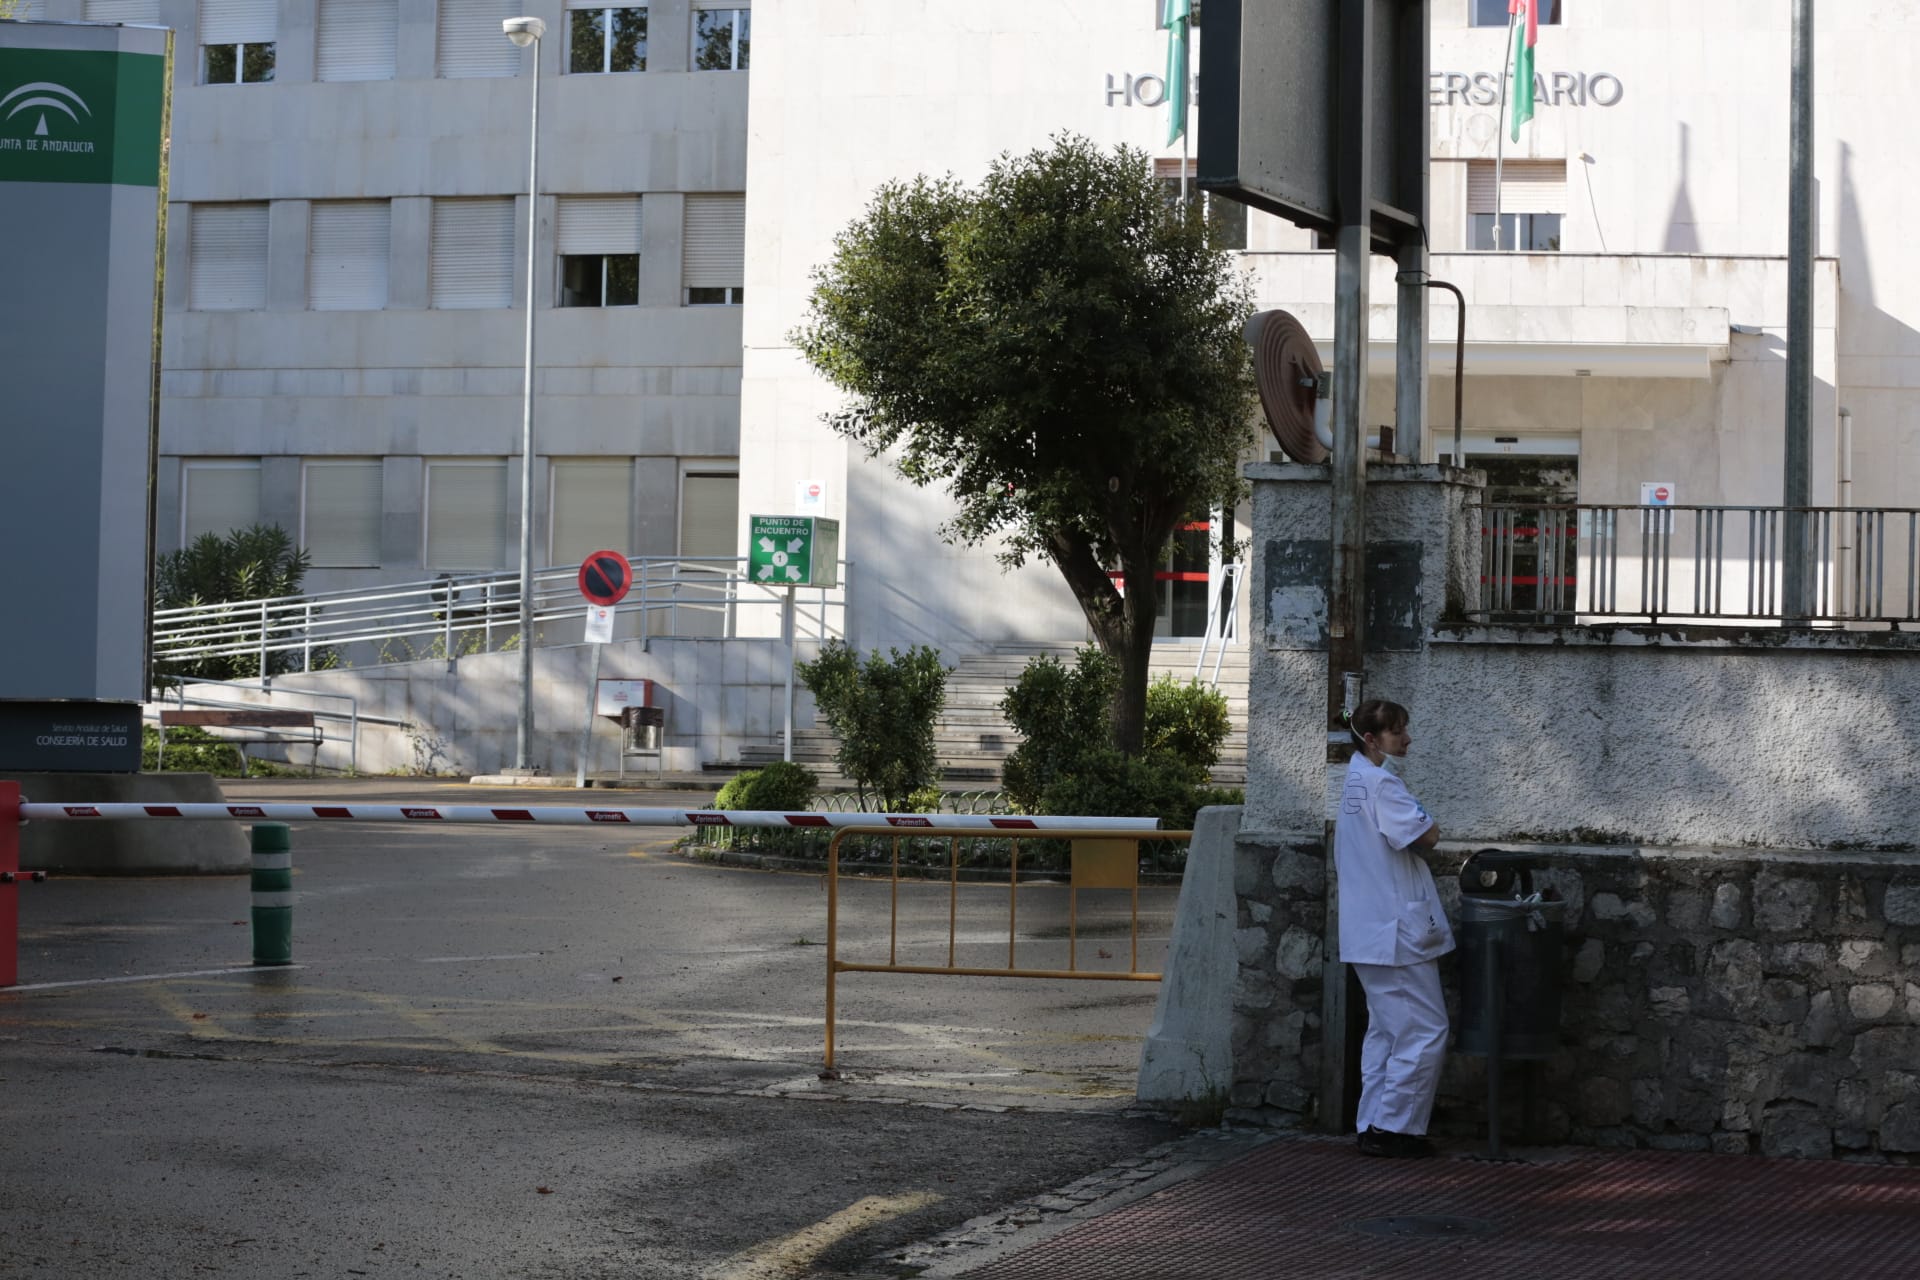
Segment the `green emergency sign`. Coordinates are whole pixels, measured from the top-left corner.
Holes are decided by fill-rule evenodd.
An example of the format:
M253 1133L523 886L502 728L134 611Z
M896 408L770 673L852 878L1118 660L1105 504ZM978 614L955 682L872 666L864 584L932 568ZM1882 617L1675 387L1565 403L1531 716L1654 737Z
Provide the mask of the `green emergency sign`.
M839 521L818 517L754 515L750 516L749 581L772 586L836 587L839 544Z

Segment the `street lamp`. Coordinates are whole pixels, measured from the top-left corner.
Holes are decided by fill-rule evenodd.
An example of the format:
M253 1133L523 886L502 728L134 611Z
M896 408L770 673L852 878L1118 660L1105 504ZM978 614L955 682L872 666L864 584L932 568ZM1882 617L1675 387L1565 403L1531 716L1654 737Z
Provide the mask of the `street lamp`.
M533 721L532 698L532 656L534 623L532 550L533 546L533 404L534 386L538 167L539 44L546 26L539 17L523 16L503 20L503 33L517 48L534 48L530 135L528 245L523 410L519 574L520 639L519 644L519 710L514 770L530 774Z

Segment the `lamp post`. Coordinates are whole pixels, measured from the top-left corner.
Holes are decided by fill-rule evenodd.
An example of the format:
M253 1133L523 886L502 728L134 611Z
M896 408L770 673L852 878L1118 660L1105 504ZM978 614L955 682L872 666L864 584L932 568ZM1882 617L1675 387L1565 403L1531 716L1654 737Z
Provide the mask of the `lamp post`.
M523 16L503 20L503 33L518 48L533 46L533 71L530 122L529 201L525 352L524 368L519 569L519 708L515 757L515 772L534 773L531 758L533 725L532 694L532 657L534 624L532 551L533 547L533 403L534 387L538 163L539 44L546 26L539 17Z

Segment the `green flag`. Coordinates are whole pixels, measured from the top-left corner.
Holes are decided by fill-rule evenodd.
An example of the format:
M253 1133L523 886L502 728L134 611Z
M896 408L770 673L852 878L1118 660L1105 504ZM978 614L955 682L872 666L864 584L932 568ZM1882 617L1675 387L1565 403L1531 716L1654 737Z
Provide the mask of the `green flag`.
M1188 99L1190 95L1188 73L1189 55L1188 42L1193 0L1163 0L1163 17L1160 25L1169 31L1168 57L1165 80L1167 100L1170 106L1169 132L1167 140L1169 146L1186 132Z
M1538 0L1509 0L1511 16L1525 10L1526 16L1524 34L1515 50L1513 71L1511 131L1510 136L1513 141L1518 142L1521 125L1533 118L1535 101L1535 49L1538 33Z

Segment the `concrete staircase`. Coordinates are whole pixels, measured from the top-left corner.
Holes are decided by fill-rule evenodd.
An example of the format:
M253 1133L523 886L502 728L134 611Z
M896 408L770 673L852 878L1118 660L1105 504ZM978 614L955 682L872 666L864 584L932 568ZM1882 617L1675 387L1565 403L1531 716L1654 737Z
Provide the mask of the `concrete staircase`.
M1021 741L1001 712L999 703L1033 658L1049 653L1070 664L1074 645L1004 645L991 652L962 658L948 677L946 706L935 726L935 740L941 768L941 786L950 791L997 790L1002 761ZM1232 728L1212 775L1219 785L1240 786L1245 782L1248 660L1244 647L1231 647L1220 663L1218 687L1227 699ZM795 732L793 759L819 774L824 788L851 786L837 771L833 759L838 739L823 725ZM1191 679L1201 651L1198 643L1163 642L1155 647L1151 669L1155 679L1165 672L1181 680ZM754 768L782 759L782 747L778 744L744 747L738 764L709 766L716 768ZM1214 654L1209 652L1201 679L1211 680Z

